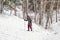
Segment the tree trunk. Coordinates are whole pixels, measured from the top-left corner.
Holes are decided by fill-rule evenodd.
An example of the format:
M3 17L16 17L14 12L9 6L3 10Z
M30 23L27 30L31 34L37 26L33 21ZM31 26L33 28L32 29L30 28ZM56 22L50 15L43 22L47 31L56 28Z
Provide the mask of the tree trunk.
M49 29L48 28L49 17L47 13L47 20L45 29Z
M25 21L27 19L28 11L28 0L23 0L23 7L22 5L23 9L23 17Z
M57 1L57 5L56 16L56 22L58 22L58 18L57 20L58 16L57 18L58 10L59 1Z
M44 8L43 4L43 0L40 0L41 4L40 3L39 13L40 17L39 20L39 24L43 26L43 20L42 22L43 18L43 12Z
M2 13L3 9L3 0L1 0L1 6L0 13Z
M34 20L36 24L36 20L37 10L36 5L37 7L37 0L32 1L34 2L34 7L35 17Z
M52 25L53 20L52 22L53 10L54 2L51 2L50 13L50 19ZM52 1L53 1L54 0L52 0Z
M16 9L15 11L15 16L17 16ZM16 0L15 1L15 9L16 7Z
M56 11L56 23L57 21L57 9Z

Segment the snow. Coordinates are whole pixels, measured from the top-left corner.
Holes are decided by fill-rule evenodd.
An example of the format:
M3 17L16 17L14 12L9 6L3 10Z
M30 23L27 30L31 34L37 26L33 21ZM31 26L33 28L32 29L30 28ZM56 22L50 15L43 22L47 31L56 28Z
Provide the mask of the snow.
M34 22L32 27L33 27L33 31L26 31L27 30L27 21L24 21L23 19L17 17L12 15L11 16L5 15L4 14L0 15L0 40L59 40L60 39L60 36L59 36L60 34L54 34L54 32L53 31L46 30L40 26L40 27L37 25ZM53 24L53 27L55 25L55 27L58 26L58 28L59 28L59 25L60 23L57 23L57 24ZM59 32L59 29L56 31ZM55 32L56 30L54 30ZM55 29L55 28L54 29Z
M30 35L30 33L28 32L26 32L26 34L24 30L27 30L23 28L25 28L24 25L24 20L22 19L17 18L19 17L14 16L2 15L0 15L0 20L1 18L0 23L1 23L0 26L0 40L20 40L20 39L24 40L24 34L26 36ZM33 33L31 36L32 38ZM27 34L28 33L28 35L27 35Z
M33 31L27 31L27 24L29 22L25 21L22 19L18 17L17 16L19 16L22 17L23 13L21 9L17 8L18 11L17 11L17 16L12 15L14 14L13 10L11 11L10 10L7 11L6 10L4 10L4 14L0 14L0 40L60 40L60 22L58 22L56 23L56 22L54 22L51 24L51 26L50 26L52 29L47 29L48 30L44 29L44 27L41 26L34 23L32 23L33 25L32 26ZM45 18L43 19L43 22L47 21L45 19L47 18ZM55 21L55 15L53 17L54 18L54 21ZM31 14L32 17L34 15L34 13L33 14ZM10 12L11 12L11 15L10 15ZM55 14L56 12L54 12ZM45 23L44 24L45 25ZM13 13L13 14L12 13ZM44 15L45 16L45 15Z
M51 24L53 25L51 26L53 30L59 33L60 33L60 22L56 22L58 23Z

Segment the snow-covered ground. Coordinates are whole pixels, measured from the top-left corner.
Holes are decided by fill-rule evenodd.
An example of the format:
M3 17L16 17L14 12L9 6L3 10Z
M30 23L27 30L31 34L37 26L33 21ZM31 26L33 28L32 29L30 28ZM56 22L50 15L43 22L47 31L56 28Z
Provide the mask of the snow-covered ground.
M60 22L57 23L56 24L54 24L50 27L55 28L53 30L50 31L50 30L45 30L44 28L35 24L34 22L32 26L33 27L33 31L27 31L27 21L25 21L22 19L12 15L11 16L5 15L4 14L0 15L0 40L60 40L60 36L59 35L60 35L60 31L59 31L60 29L59 29L60 27L59 26L60 25ZM55 25L55 27L54 26ZM56 28L58 28L56 29ZM57 31L56 30L57 30Z
M23 18L23 13L20 6L19 5L18 8L16 8L17 9L17 12L16 12L18 17L14 16L14 14L15 12L13 10L6 10L5 9L3 10L3 14L0 14L0 40L60 40L60 22L58 22L57 23L55 22L56 21L55 18L56 18L56 15L55 14L57 13L55 11L53 13L54 13L54 16L53 16L53 23L51 24L51 26L50 25L51 29L48 29L46 30L46 29L44 29L44 27L36 25L35 23L32 23L32 29L33 29L33 31L27 31L27 24L28 22L23 20L23 19L20 18ZM34 16L34 13L32 12L33 14L29 14L31 17ZM45 22L45 20L46 18L43 19L43 22ZM40 14L37 14L37 16ZM59 14L58 14L60 16ZM18 17L20 17L18 18ZM34 17L32 19L33 19ZM37 20L38 21L38 19ZM44 24L45 25L45 23ZM59 12L60 12L60 11ZM10 15L11 14L11 15ZM46 15L45 15L46 16Z

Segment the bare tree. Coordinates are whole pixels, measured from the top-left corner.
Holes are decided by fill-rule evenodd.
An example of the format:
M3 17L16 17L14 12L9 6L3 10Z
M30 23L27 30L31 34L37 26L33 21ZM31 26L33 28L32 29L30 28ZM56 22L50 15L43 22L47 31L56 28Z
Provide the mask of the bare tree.
M28 0L23 0L23 6L22 4L23 10L23 17L26 21L26 19L28 12Z
M46 6L47 18L46 25L45 29L48 29L48 25L50 17L51 13L50 15L50 10L51 2L47 2Z
M0 13L2 13L3 9L3 0L0 0L0 6L1 4Z
M15 5L15 9L16 7L16 0L14 1ZM17 10L13 10L15 11L15 16L17 16L16 11Z
M34 20L36 24L36 20L37 10L37 6L36 8L37 4L37 0L33 0L34 6L35 17Z
M39 19L39 24L42 25L43 25L43 21L42 23L43 17L43 9L44 11L43 4L43 0L39 0L40 3L39 8L40 6L39 11L39 16L40 14Z
M56 23L57 21L57 1L55 1L54 5L54 9L56 12Z

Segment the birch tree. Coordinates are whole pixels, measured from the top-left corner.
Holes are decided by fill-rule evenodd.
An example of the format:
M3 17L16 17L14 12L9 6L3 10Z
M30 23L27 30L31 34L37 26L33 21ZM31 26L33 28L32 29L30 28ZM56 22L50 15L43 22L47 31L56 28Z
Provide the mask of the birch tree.
M39 0L40 3L39 8L40 6L39 11L39 16L40 14L39 19L39 24L42 25L43 25L43 21L42 23L43 17L43 0Z
M45 29L48 29L48 25L50 17L51 13L50 15L50 10L51 2L47 2L46 6L47 18L46 25Z
M0 13L2 13L3 9L3 0L0 0Z

